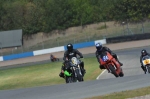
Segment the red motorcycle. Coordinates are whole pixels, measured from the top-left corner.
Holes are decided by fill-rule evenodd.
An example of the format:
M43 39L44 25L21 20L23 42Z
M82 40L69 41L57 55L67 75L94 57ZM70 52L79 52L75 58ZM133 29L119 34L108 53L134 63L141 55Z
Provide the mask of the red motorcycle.
M108 72L112 73L115 77L120 77L118 76L123 77L124 75L124 74L120 65L118 62L118 60L117 62L115 58L113 58L113 56L108 52L104 52L101 56L100 61L101 65L103 65L108 71Z

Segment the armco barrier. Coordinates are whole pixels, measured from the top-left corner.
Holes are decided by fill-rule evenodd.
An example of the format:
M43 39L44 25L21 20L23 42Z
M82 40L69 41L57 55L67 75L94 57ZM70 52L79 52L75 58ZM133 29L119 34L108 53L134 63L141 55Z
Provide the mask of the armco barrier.
M3 56L1 56L0 59L0 61L3 61Z
M34 52L26 52L24 53L16 54L3 56L3 61L15 59L29 57L34 56L33 53Z
M39 50L31 52L27 52L18 54L8 55L4 56L0 56L0 61L4 61L16 59L28 57L39 55L51 53L56 52L65 51L66 50L66 46L59 46L61 47L56 47L48 49ZM94 43L101 42L102 44L106 44L106 39L102 39L104 40L90 41L92 42L86 42L74 44L73 45L75 49L83 48L93 46L96 44Z
M51 53L55 52L64 51L64 46L60 46L62 47L56 47L48 49L39 50L35 51L33 51L34 56L39 55Z
M90 41L92 42L85 42L81 43L73 44L74 49L83 48L93 46L95 45L94 41ZM66 46L64 46L65 50L67 50Z

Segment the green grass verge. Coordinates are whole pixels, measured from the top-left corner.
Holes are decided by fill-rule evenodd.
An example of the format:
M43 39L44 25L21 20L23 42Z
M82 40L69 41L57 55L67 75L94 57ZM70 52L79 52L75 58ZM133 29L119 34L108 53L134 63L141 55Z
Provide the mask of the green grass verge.
M137 97L142 96L149 95L150 93L150 87L144 87L146 88L141 88L133 90L118 92L106 95L99 96L87 98L84 99L124 99ZM139 98L142 99L144 98Z
M43 86L52 85L61 84L65 83L65 81L64 79L59 77L60 69L62 65L62 62L55 62L53 63L44 64L40 65L37 65L22 67L8 69L4 70L0 70L0 90L13 89L19 88L23 88L39 86ZM101 71L98 67L98 63L95 56L90 58L86 58L83 60L85 64L85 68L87 73L86 72L84 79L86 80L84 81L95 80L98 75L99 75Z

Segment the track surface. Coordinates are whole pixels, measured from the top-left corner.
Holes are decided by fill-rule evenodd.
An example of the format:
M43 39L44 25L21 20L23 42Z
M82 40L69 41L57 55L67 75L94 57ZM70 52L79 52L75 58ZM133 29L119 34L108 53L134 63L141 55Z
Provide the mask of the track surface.
M95 80L91 81L83 82L68 84L64 84L51 86L47 86L31 88L22 89L12 90L8 90L0 91L0 99L81 99L83 98L95 96L102 95L114 92L118 92L121 91L134 89L143 87L150 86L150 75L145 75L141 69L140 66L139 58L140 56L140 52L142 48L132 48L134 49L129 49L125 50L115 51L119 57L120 61L124 64L123 68L124 74L125 72L125 77L121 78L116 78L112 75L107 73L107 71L100 76L99 80ZM150 47L145 47L145 49L147 49L150 53Z

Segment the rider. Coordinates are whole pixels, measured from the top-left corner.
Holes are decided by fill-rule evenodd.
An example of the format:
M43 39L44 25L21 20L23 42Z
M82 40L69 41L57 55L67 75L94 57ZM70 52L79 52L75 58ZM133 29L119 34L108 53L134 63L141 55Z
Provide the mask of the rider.
M67 64L68 60L69 60L73 57L77 57L78 54L80 57L81 58L83 58L83 56L77 49L73 49L73 45L70 43L68 44L67 45L67 50L65 51L63 59L64 61L63 65L61 69L61 74L60 72L59 76L64 78L64 73L65 67ZM84 63L82 60L80 65L81 67L81 71L83 74L84 75L85 74Z
M141 52L140 60L141 66L141 67L143 70L144 72L145 70L145 69L142 63L142 58L147 55L150 56L149 52L148 54L147 52L144 48Z
M55 56L51 54L50 57L51 61L59 61L59 59L55 57Z
M55 59L54 55L51 54L50 57L51 60Z
M106 68L102 65L101 64L99 60L100 56L103 52L107 51L118 61L121 66L123 65L118 59L116 54L111 51L108 47L103 47L101 43L96 43L96 45L95 45L97 50L96 51L95 53L98 61L100 64L100 69L104 69Z

